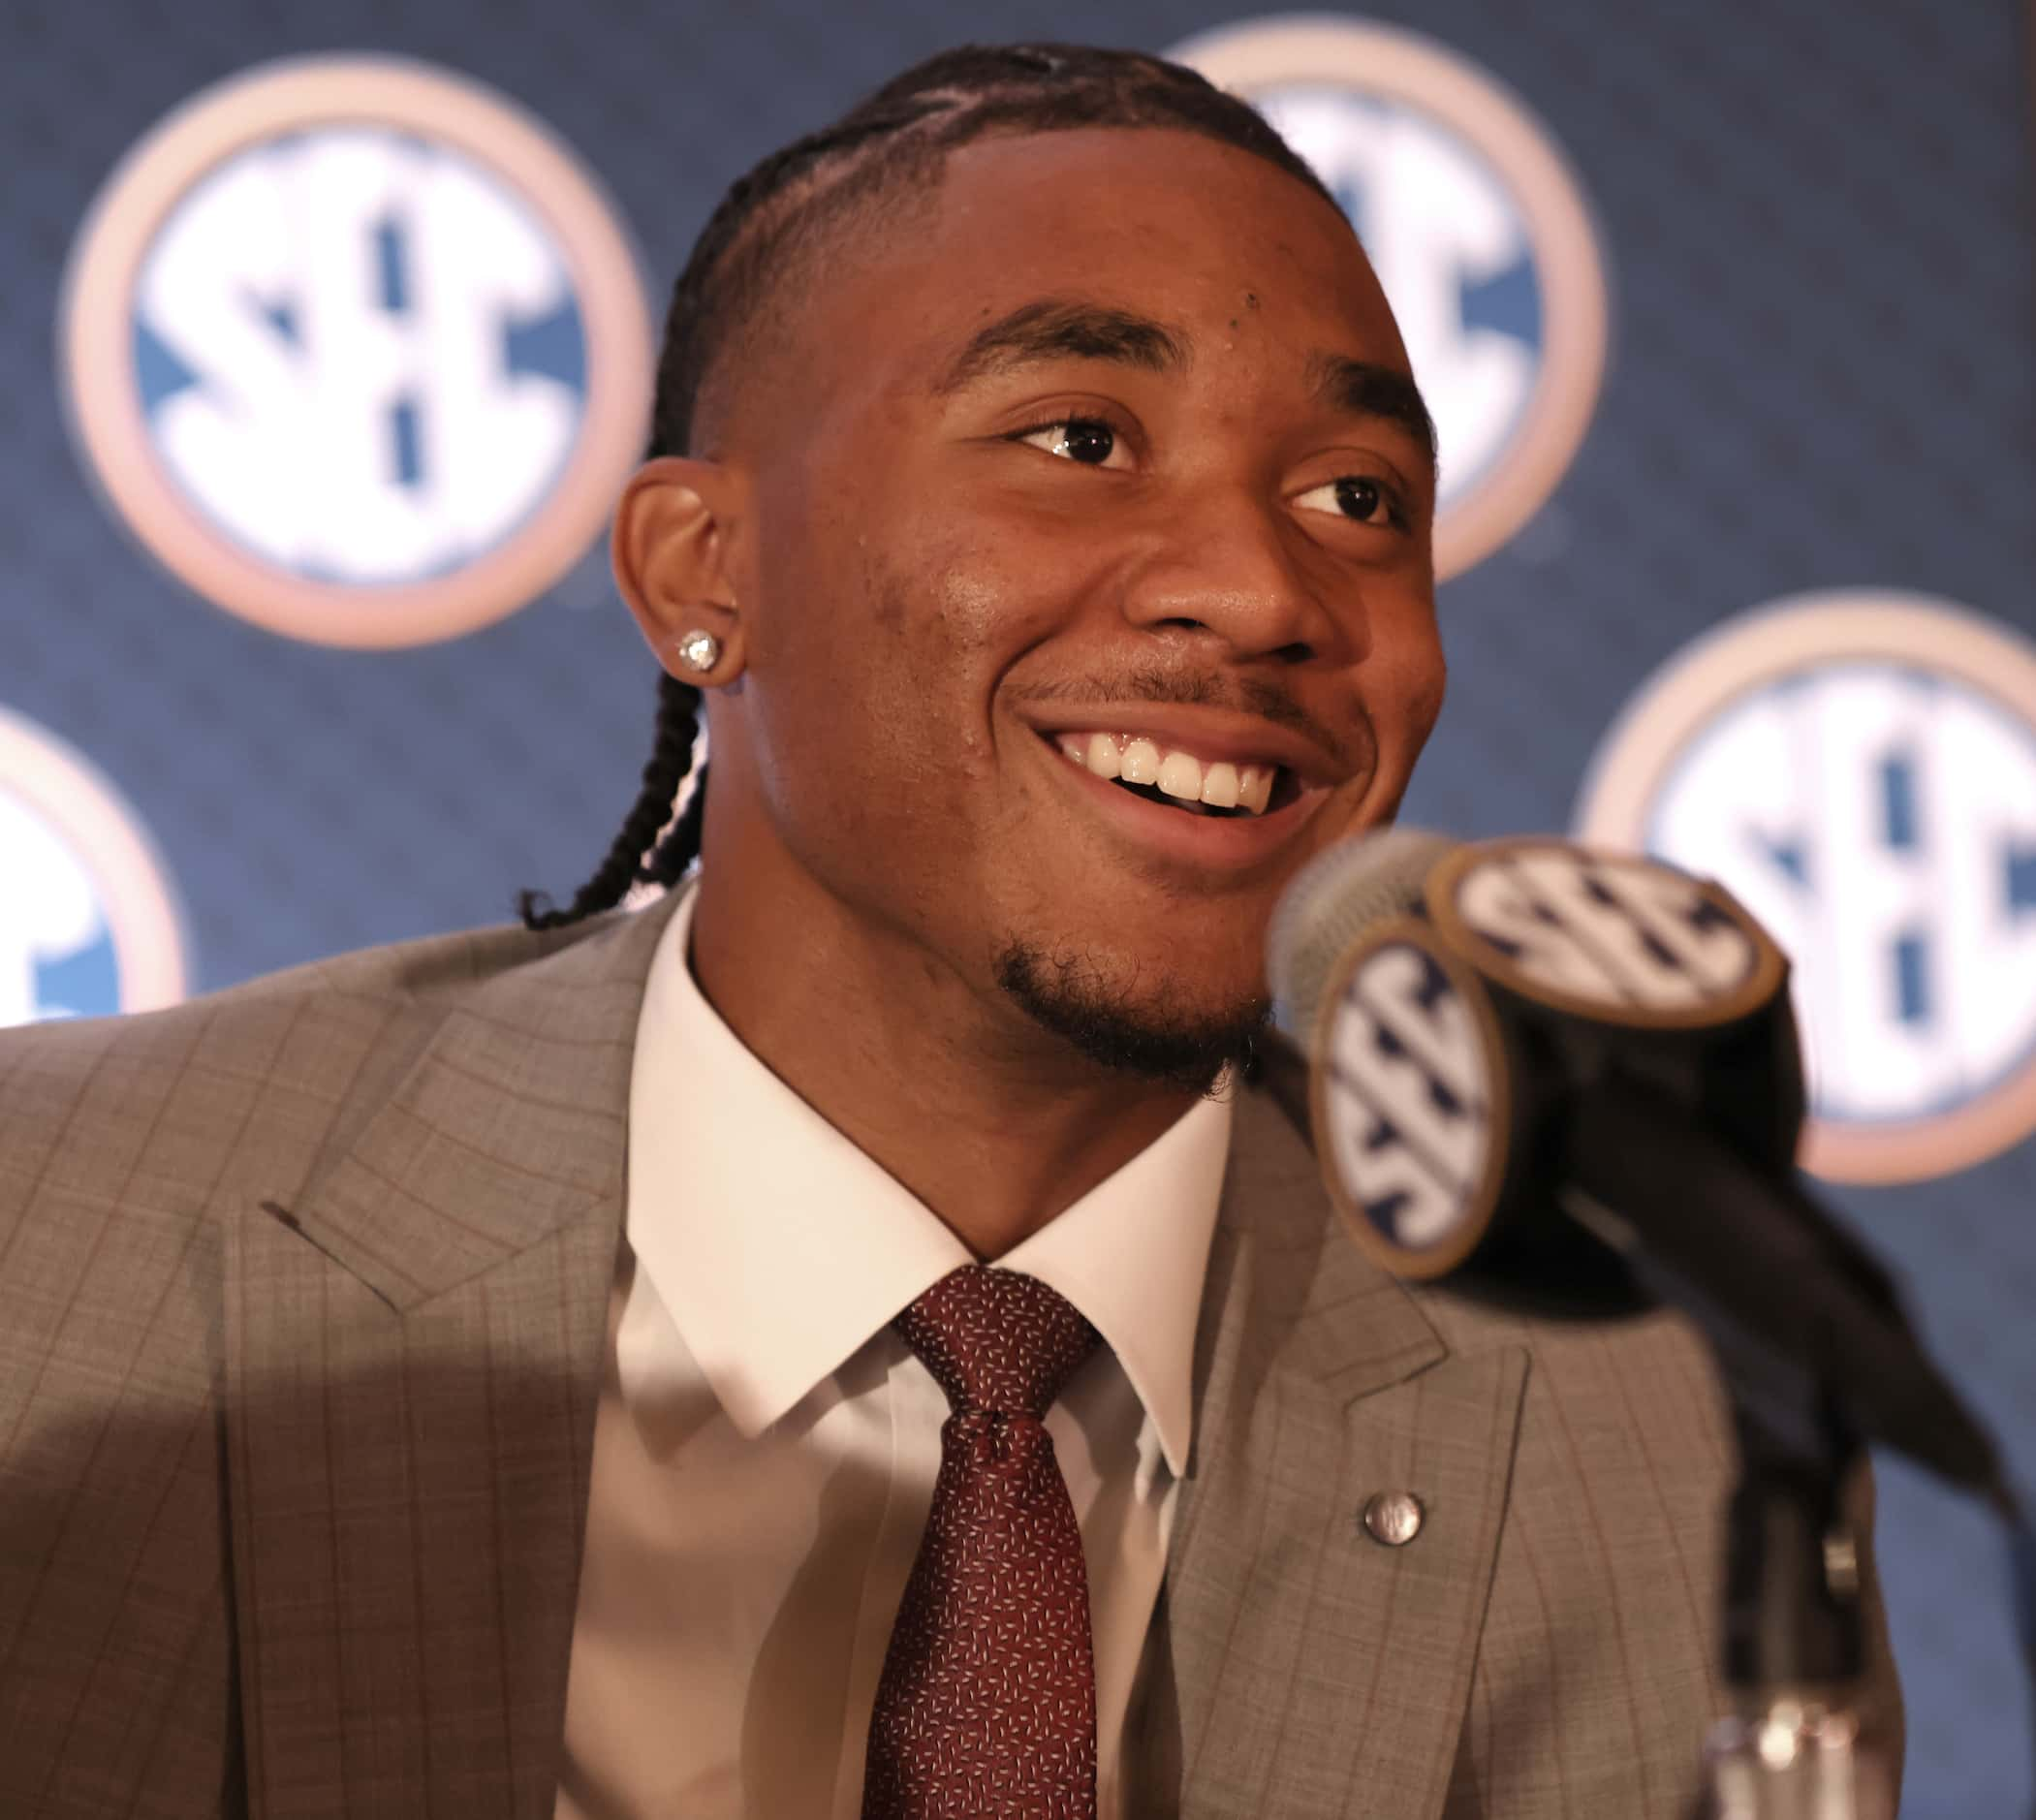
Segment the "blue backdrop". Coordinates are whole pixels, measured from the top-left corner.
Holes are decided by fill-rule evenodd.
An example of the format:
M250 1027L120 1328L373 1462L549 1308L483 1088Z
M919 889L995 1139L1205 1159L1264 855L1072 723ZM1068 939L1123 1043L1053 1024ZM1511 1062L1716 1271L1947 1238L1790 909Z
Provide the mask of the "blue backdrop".
M153 848L73 831L93 866L154 868L177 898L187 988L205 989L336 951L505 918L517 886L571 890L607 846L648 748L652 671L582 525L544 521L573 427L598 416L600 377L632 374L627 310L575 276L627 255L567 245L558 191L494 208L504 349L486 405L493 454L526 441L524 492L408 562L426 593L493 541L544 534L455 637L347 649L226 610L169 572L123 487L147 468L145 449L91 455L90 423L117 418L119 361L66 314L105 299L62 293L95 199L151 128L213 83L277 57L349 52L400 54L477 80L541 120L593 177L637 251L653 309L724 185L754 160L955 38L1070 37L1163 49L1252 16L1212 0L982 0L968 12L883 0L847 12L803 0L719 7L333 0L292 20L255 0L188 0L173 9L16 0L0 75L0 1020L98 1008L148 938L61 939L91 921L44 891L38 845L84 798L60 759L22 758L39 737L87 761ZM2036 634L2028 48L2015 0L1723 0L1524 8L1499 0L1380 0L1365 16L1417 30L1441 59L1507 90L1552 147L1600 269L1581 276L1556 200L1503 206L1528 153L1442 124L1412 152L1431 184L1463 186L1456 338L1430 358L1469 361L1487 332L1499 402L1463 405L1463 439L1547 436L1510 506L1490 504L1441 601L1454 686L1408 815L1467 835L1567 827L1607 729L1656 668L1742 609L1813 589L1906 589L1960 603L2011 636ZM2026 1715L1988 1522L1897 1463L1883 1463L1881 1549L1911 1713L1907 1815L2003 1816L2028 1804ZM1833 1185L1829 1193L1901 1268L1934 1341L2030 1471L2036 1468L2036 1147L2023 1141L1975 1166L1905 1185ZM160 260L107 333L130 334L141 423L169 435L165 403L208 385L201 357L174 344L188 296ZM267 242L322 216L238 217L216 198L176 225L192 246L216 220L277 345L304 350L324 331L283 290ZM270 607L359 582L402 538L285 555ZM447 450L393 380L386 458L413 495ZM430 249L376 229L368 270L383 309L404 307ZM1570 333L1568 402L1519 392ZM2036 907L2036 845L2009 851L2009 912ZM261 482L257 461L197 518L211 524ZM226 462L196 417L181 461ZM2003 966L2036 966L2011 917ZM610 463L638 428L607 429Z

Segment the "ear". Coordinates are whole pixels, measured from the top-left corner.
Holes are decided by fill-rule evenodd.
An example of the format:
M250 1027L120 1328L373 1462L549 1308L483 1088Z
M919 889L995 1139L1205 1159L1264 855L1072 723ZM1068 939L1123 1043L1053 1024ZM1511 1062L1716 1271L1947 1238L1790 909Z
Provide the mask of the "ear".
M733 530L741 520L741 482L728 469L712 461L668 456L652 459L634 474L618 501L611 537L611 567L619 589L658 661L670 674L694 686L719 686L735 680L742 669L742 613L733 580ZM680 661L677 647L690 634L708 633L720 646L717 660L705 672Z

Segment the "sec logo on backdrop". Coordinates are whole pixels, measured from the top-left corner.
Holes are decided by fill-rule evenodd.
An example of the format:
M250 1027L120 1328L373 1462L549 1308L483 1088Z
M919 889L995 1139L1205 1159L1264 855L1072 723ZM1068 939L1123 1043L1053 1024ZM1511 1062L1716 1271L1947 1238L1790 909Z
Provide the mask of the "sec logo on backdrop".
M1884 1183L1943 1175L1993 1155L2036 1130L2036 646L2002 625L1947 603L1900 593L1831 592L1793 597L1730 621L1670 660L1624 710L1596 754L1576 818L1582 838L1641 847L1724 882L1792 953L1812 1097L1803 1166L1833 1179Z
M1461 573L1499 547L1540 508L1567 470L1592 418L1606 361L1609 305L1603 257L1580 183L1546 129L1488 74L1438 43L1394 27L1343 17L1293 16L1237 23L1192 38L1169 53L1257 107L1320 176L1352 219L1394 310L1437 427L1441 469L1434 553L1439 577Z
M0 1027L50 1019L110 1015L170 1005L184 996L187 971L181 921L168 875L143 827L113 787L82 757L53 735L26 720L0 709L0 878L9 882L0 896Z
M60 312L60 367L83 461L118 516L181 581L226 609L289 637L339 646L399 646L451 638L516 611L555 580L586 549L641 452L652 373L651 329L634 254L609 204L570 153L536 120L472 79L403 60L319 56L263 66L202 92L132 149L94 203L74 248Z

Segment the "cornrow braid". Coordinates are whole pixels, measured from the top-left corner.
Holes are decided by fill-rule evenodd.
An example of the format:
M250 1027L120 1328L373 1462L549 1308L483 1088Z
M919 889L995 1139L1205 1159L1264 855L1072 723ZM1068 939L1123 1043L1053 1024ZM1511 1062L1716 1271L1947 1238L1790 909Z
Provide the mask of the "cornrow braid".
M698 853L705 803L705 767L702 768L683 809L673 818L673 806L691 769L702 692L669 675L660 674L656 732L652 753L643 769L640 794L603 863L564 910L552 908L548 894L528 890L517 894L517 909L524 926L533 931L560 927L615 906L636 884L672 885L679 880Z
M692 453L702 393L732 341L767 307L799 247L819 242L823 225L909 184L936 176L948 153L977 137L1098 127L1173 127L1226 142L1270 162L1336 205L1322 182L1258 112L1189 69L1144 53L1054 44L963 47L938 53L893 78L840 119L772 153L731 185L700 235L673 290L664 329L646 458ZM681 810L673 809L690 776L701 692L667 675L660 676L655 738L639 796L600 867L561 912L541 893L523 892L517 902L525 926L536 930L567 925L616 906L635 886L675 884L699 857L708 773L703 763Z

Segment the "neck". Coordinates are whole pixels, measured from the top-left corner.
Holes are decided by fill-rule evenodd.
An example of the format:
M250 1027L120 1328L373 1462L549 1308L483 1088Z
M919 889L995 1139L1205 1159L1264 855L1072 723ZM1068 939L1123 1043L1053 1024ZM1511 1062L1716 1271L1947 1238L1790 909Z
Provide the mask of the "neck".
M1005 1002L988 1002L914 945L842 916L786 930L705 870L693 914L691 966L702 992L742 1042L801 1098L935 1212L980 1260L995 1260L1051 1220L1153 1142L1195 1102L1193 1090L1138 1080L1086 1059Z

